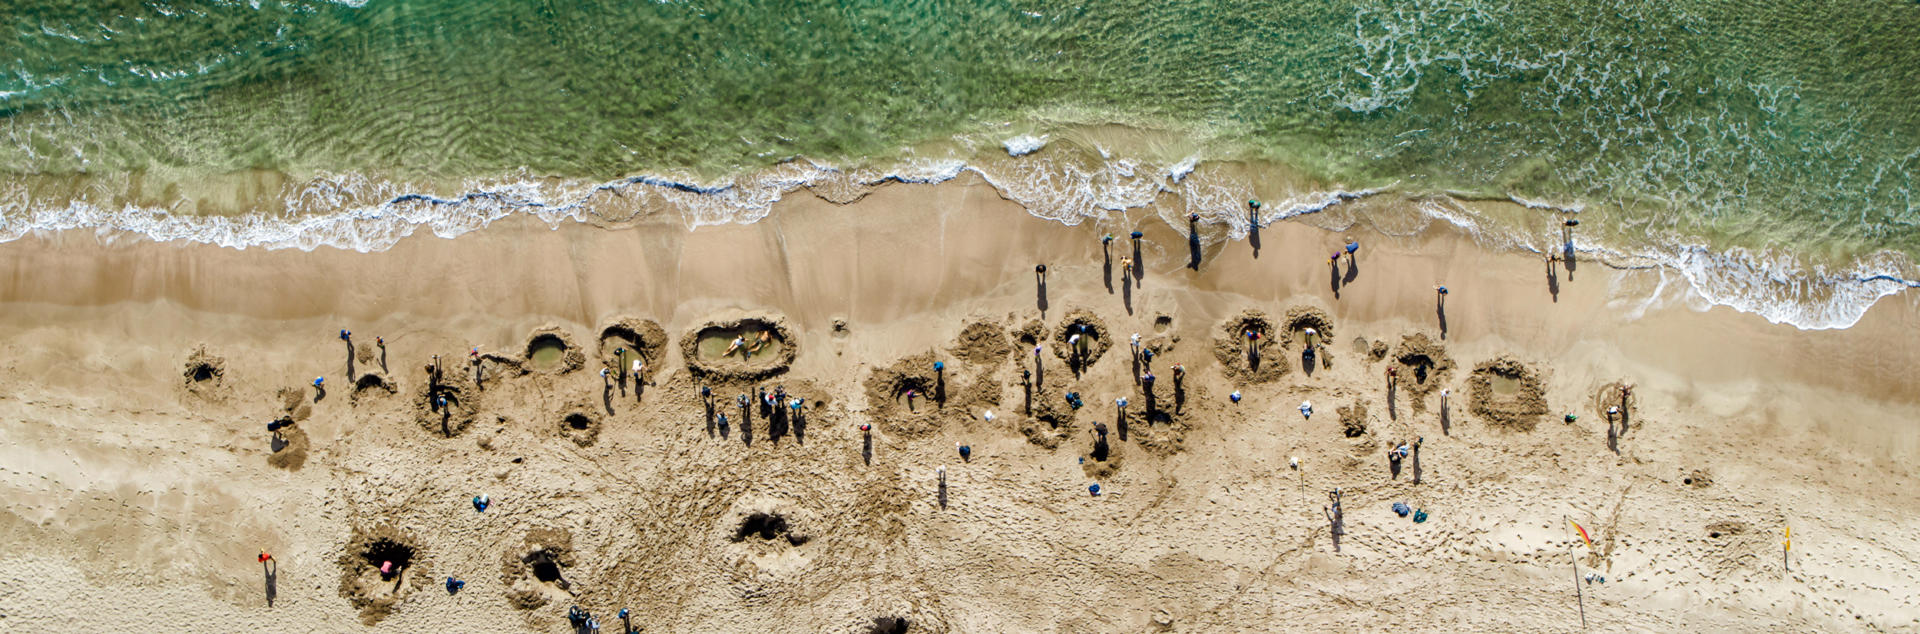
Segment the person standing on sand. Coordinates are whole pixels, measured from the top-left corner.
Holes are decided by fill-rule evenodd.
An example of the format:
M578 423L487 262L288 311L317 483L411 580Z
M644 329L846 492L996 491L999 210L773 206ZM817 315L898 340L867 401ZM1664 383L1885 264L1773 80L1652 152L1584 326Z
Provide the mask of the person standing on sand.
M612 390L610 375L610 371L606 368L602 368L599 373L603 380L603 391L608 392Z
M904 394L904 398L911 413L917 413L914 404L914 399L917 394L917 391L913 389L907 389Z
M1412 483L1417 485L1421 483L1422 477L1422 472L1420 460L1420 448L1424 441L1424 437L1417 437L1412 446Z
M339 338L351 345L351 334L349 330L343 329L339 331Z
M1340 539L1344 534L1344 520L1341 502L1342 492L1337 488L1329 493L1330 506L1323 506L1323 513L1330 522L1330 533L1335 553L1340 553Z
M1310 419L1313 412L1313 408L1310 401L1303 401L1298 409L1302 414L1304 418Z
M1385 371L1387 388L1390 392L1394 388L1397 375L1397 366L1389 364Z
M1229 396L1231 402L1236 405L1239 404L1242 399L1242 395L1240 391L1236 390L1231 392Z
M1037 284L1044 287L1046 283L1047 266L1044 264L1037 264L1035 270Z
M1357 241L1350 241L1345 247L1345 251L1348 257L1350 265L1353 263L1356 253L1360 246Z
M637 358L633 360L631 367L631 373L633 377L634 386L637 394L641 386L644 374L645 364L641 359Z
M324 383L324 377L316 377L312 383L316 393L315 398L316 402L324 398L325 394Z
M1406 444L1401 444L1395 448L1388 451L1388 458L1391 477L1396 480L1401 470L1401 465L1402 461L1406 455L1407 449Z
M1437 295L1437 301L1440 308L1444 308L1445 299L1449 292L1447 287L1443 285L1436 285L1434 288Z
M380 353L380 362L383 372L388 371L387 362L387 352L383 337L376 336L376 345Z

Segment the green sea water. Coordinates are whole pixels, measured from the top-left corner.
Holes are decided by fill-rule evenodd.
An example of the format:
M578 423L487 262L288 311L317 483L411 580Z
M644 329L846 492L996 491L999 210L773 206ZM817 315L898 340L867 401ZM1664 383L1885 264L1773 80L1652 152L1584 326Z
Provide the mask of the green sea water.
M654 173L711 183L801 157L838 166L884 167L951 139L1076 138L1073 131L1118 124L1179 143L1063 144L1045 150L1168 165L1183 159L1274 165L1346 188L1520 199L1575 209L1628 252L1642 236L1663 235L1661 245L1803 256L1827 264L1920 250L1920 2L1908 0L1479 2L1474 0L1233 2L1216 0L1095 2L743 2L372 0L359 4L315 1L9 0L0 12L0 237L39 227L162 225L157 237L190 237L178 199L213 195L229 213L313 217L343 203L301 182L403 196L412 184L510 176L597 181ZM76 201L109 207L146 204L137 217L76 213ZM993 143L961 144L972 151L1011 160ZM218 195L192 192L203 182L228 183Z

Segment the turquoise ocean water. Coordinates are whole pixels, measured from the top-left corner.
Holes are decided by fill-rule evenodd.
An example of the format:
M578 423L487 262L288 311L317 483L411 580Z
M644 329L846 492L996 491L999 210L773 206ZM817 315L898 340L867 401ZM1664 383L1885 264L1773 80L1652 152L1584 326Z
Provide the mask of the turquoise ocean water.
M1699 298L1808 328L1848 326L1877 298L1913 287L1920 224L1920 4L1909 0L1738 2L1219 1L1009 2L296 1L6 0L0 16L0 240L46 229L101 228L236 246L379 249L421 229L452 236L512 213L563 221L616 222L640 213L682 213L690 224L753 221L797 187L848 198L887 180L935 181L976 172L1039 217L1108 223L1168 197L1243 236L1245 198L1269 198L1276 218L1370 203L1453 223L1509 249L1556 249L1558 218L1580 217L1579 249L1600 261L1671 269Z

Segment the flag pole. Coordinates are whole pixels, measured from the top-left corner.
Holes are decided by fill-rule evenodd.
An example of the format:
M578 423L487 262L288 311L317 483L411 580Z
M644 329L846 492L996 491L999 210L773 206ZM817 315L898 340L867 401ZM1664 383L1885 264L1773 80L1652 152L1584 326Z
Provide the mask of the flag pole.
M1584 613L1584 605L1583 590L1581 586L1581 580L1579 575L1577 558L1570 542L1569 547L1569 553L1570 559L1573 565L1573 579L1575 584L1577 601L1583 632L1588 628L1587 623ZM1563 516L1563 520L1571 524L1570 520Z
M1785 530L1783 538L1783 569L1790 572L1790 564L1789 557L1791 545L1791 530L1789 526Z

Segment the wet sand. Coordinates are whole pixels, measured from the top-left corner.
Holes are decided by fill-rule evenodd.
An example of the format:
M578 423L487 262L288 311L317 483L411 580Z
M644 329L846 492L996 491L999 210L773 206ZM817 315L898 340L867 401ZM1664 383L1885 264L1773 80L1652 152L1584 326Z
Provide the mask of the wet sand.
M1586 621L1596 630L1909 630L1920 626L1916 452L1920 414L1920 311L1913 297L1890 297L1847 331L1799 331L1729 310L1641 304L1663 275L1585 263L1551 295L1536 257L1490 252L1445 227L1398 237L1285 222L1263 229L1257 259L1247 241L1205 245L1197 272L1184 231L1140 216L1142 274L1125 283L1105 270L1099 235L1115 232L1114 261L1132 254L1125 223L1071 227L1034 219L978 182L888 187L846 206L795 193L760 224L688 229L666 216L615 229L510 221L451 240L416 235L384 253L229 250L69 232L0 245L0 433L0 630L39 632L82 626L173 631L557 630L577 603L614 631L621 606L650 631L866 631L880 619L906 619L910 631L1147 631L1366 630L1391 622L1439 630L1571 630L1580 626L1571 562L1608 580L1584 587ZM708 325L745 317L783 324L786 372L691 373L682 339ZM603 328L652 319L667 336L643 386L601 379ZM1218 339L1248 309L1272 323L1259 360L1285 372L1248 372ZM575 369L534 370L523 359L542 327L563 331L585 358ZM1060 328L1088 314L1100 322L1102 351L1076 377ZM804 425L734 399L776 385L805 400ZM382 537L404 543L411 559L397 579L382 579L362 555ZM1316 308L1334 336L1308 361L1287 320ZM1476 369L1506 357L1527 369L1512 389L1476 390ZM1135 331L1156 354L1151 412L1127 340ZM1345 533L1336 554L1321 507L1334 487L1344 490ZM1344 262L1330 284L1326 255L1352 237L1361 241L1357 272ZM1417 385L1402 348L1452 362ZM1386 450L1422 436L1419 458L1391 475ZM1634 385L1624 422L1604 414L1621 383ZM699 385L713 384L724 433L706 420ZM1096 423L1110 428L1106 461L1094 460ZM271 608L259 549L276 556ZM1793 527L1791 570L1782 569L1780 529ZM1428 512L1425 524L1395 516L1394 501ZM1443 339L1432 285L1448 285ZM1049 265L1043 315L1032 269ZM386 367L363 349L384 336ZM1595 548L1580 543L1566 519L1588 528ZM1187 368L1177 404L1171 362ZM468 582L457 595L441 588L448 574ZM443 363L438 383L423 368L436 353ZM293 420L277 444L266 423ZM326 377L327 397L313 401L313 377ZM1034 419L1020 371L1033 374ZM1401 368L1389 399L1386 367ZM476 383L468 350L483 353Z

